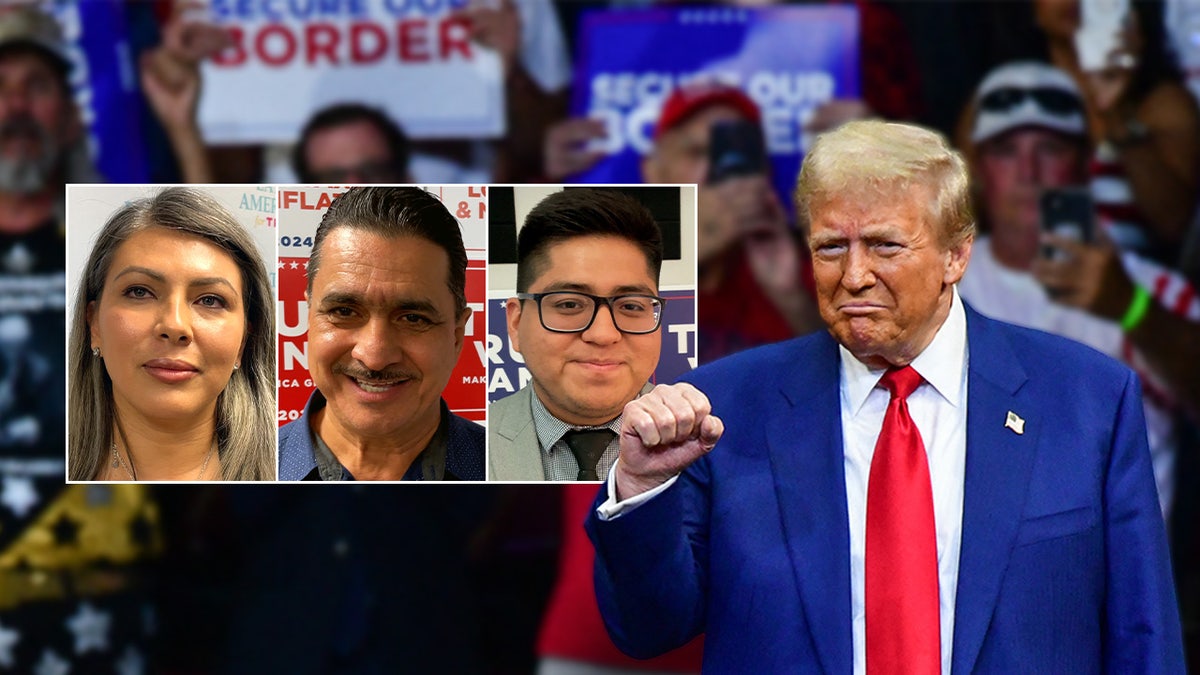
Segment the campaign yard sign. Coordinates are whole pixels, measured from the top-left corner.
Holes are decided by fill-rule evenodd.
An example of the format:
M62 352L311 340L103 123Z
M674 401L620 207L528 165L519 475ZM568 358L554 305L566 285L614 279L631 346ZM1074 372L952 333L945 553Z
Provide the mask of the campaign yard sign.
M496 53L471 41L469 21L459 12L469 0L211 0L211 20L230 29L232 44L204 66L205 91L200 103L199 118L206 137L214 143L293 142L307 118L318 109L334 103L357 102L385 109L413 138L502 136L505 128L502 66Z
M607 155L598 165L574 179L584 183L615 183L640 181L639 159L652 149L654 127L665 98L677 87L695 82L715 81L739 87L760 106L775 185L785 197L790 194L804 152L812 140L803 128L817 106L832 99L860 96L858 11L851 6L752 8L717 7L592 12L582 19L572 114L603 120L607 135L596 147Z

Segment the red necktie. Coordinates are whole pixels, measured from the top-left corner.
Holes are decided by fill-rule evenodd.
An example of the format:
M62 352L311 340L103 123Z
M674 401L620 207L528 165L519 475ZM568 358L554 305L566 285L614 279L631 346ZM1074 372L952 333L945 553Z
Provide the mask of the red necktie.
M923 440L908 411L907 398L919 385L923 378L909 366L890 369L879 382L891 395L871 464L868 482L865 569L866 659L867 675L940 673L941 660L936 532L930 478Z

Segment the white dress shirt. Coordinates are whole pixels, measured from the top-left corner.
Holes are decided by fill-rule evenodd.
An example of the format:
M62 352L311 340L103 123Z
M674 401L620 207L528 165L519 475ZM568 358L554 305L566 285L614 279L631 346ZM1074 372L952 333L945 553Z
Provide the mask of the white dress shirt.
M925 381L907 398L909 411L925 445L933 495L938 565L942 674L950 674L958 564L960 556L966 451L967 355L965 310L955 291L949 315L928 347L910 364ZM845 458L844 462L850 538L852 620L855 675L865 674L865 544L867 488L871 462L891 394L877 385L885 370L871 370L840 346L840 401Z
M925 381L907 398L910 415L921 435L926 450L933 494L938 565L942 674L950 675L958 565L960 554L966 453L967 389L968 357L965 310L955 289L949 314L928 347L910 364ZM870 465L890 396L886 390L876 386L885 371L870 369L840 346L840 401L845 460L845 475L850 539L853 663L855 675L866 673L865 644L865 546L867 489ZM614 519L648 501L674 483L676 476L654 489L618 503L611 471L608 482L608 498L596 511L602 520Z

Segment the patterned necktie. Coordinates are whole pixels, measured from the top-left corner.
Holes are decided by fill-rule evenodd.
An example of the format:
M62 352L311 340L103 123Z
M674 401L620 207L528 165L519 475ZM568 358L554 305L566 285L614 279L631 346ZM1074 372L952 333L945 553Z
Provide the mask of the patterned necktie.
M597 465L609 444L616 434L608 429L594 429L590 430L573 430L566 433L564 439L575 457L579 468L579 472L576 480L583 481L594 481L599 480L597 473Z
M909 366L890 369L879 382L891 395L871 464L868 484L865 573L866 663L868 675L904 674L937 675L941 667L937 548L931 482L923 440L908 411L907 398L919 385L923 378Z

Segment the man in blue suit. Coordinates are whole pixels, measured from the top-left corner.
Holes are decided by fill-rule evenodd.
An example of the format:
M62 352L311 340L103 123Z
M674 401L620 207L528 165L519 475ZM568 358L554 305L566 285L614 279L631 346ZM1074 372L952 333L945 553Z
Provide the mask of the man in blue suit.
M1180 628L1135 375L1121 364L1073 342L986 319L961 303L954 286L969 262L974 230L965 165L939 135L911 126L869 121L851 123L818 139L804 161L796 193L798 213L807 225L824 332L744 353L696 370L677 385L659 387L624 408L619 459L587 527L597 549L596 582L602 614L616 643L634 656L650 656L706 632L705 669L713 672L994 673L1184 672Z

